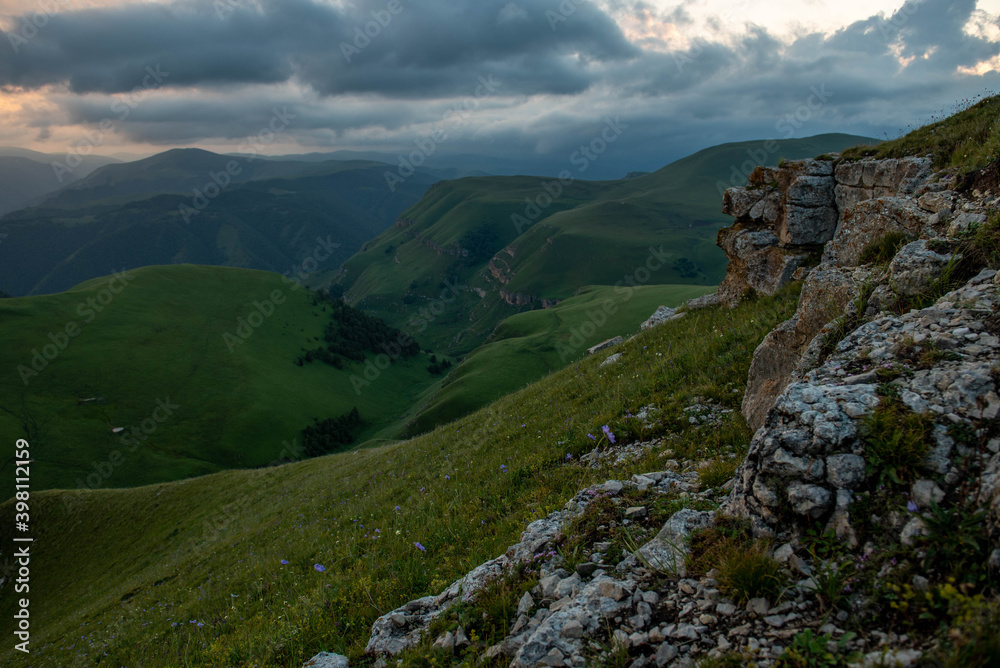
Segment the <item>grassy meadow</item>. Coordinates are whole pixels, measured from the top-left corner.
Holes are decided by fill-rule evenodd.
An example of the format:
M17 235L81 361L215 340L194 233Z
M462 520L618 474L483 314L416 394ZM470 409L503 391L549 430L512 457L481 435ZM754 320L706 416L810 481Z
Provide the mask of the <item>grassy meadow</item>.
M300 367L293 362L303 349L318 346L330 314L306 291L272 273L219 267L176 265L133 270L123 282L97 278L61 294L0 300L0 409L0 436L9 443L28 434L36 450L32 488L130 487L239 468L259 467L290 455L286 448L314 418L325 419L357 408L367 424L359 431L359 441L395 433L401 420L417 397L440 379L427 373L428 355L399 361L380 373L378 392L356 392L350 376L364 373L364 365L355 362L342 370L317 362ZM245 340L237 335L239 317L259 324ZM7 458L2 469L12 481L13 462Z

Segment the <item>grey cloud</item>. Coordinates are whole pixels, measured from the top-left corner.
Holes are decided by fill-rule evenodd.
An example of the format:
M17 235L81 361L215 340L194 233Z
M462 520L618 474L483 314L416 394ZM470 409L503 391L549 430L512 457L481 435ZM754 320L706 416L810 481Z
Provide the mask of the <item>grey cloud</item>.
M500 20L512 3L496 0L457 4L446 0L419 2L400 0L402 11L392 16L385 2L364 0L342 10L311 0L265 0L259 7L239 5L222 19L210 3L178 2L167 5L146 4L57 14L17 51L0 49L0 85L34 88L65 82L73 92L117 93L133 88L146 65L159 64L170 74L167 87L280 82L295 79L326 95L362 92L405 98L453 94L462 80L502 66L517 71L506 92L570 94L585 90L596 78L579 62L596 63L639 56L641 52L625 39L615 22L586 1L553 28L547 15L559 6L549 0L521 0L517 5L523 20ZM358 49L345 58L343 43ZM376 36L357 35L367 28Z

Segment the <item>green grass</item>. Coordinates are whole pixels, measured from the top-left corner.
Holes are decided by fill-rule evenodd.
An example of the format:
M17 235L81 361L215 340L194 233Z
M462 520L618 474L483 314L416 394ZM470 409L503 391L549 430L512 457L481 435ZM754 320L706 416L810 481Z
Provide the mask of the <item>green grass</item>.
M639 330L639 326L661 305L676 307L688 299L706 294L714 288L688 285L664 286L656 285L631 289L600 286L584 288L581 293L549 309L531 311L510 317L500 324L489 341L475 350L450 373L443 386L423 408L410 426L411 433L418 433L460 417L583 357L589 347L616 336L630 336ZM614 351L598 355L603 360Z
M36 550L32 557L33 666L298 666L319 650L339 651L360 660L373 618L415 597L435 593L474 566L505 551L528 522L560 507L584 485L664 465L658 453L613 472L575 466L565 455L578 456L594 447L588 436L607 424L621 437L676 432L671 457L712 458L747 430L736 409L730 435L686 423L682 408L695 395L738 409L751 355L765 334L794 311L797 294L791 290L732 310L706 309L642 334L623 346L620 366L599 368L600 358L585 359L471 415L413 440L261 470L229 471L185 481L124 490L34 493L30 504ZM659 407L663 422L645 429L629 416L648 403ZM0 505L0 542L10 545L13 504ZM15 598L6 591L0 599L0 616L11 618ZM8 644L0 652L3 665L24 665Z
M364 371L359 363L340 371L318 362L301 368L292 363L304 347L315 347L330 314L313 304L310 292L293 288L276 274L236 269L179 265L134 270L134 279L98 314L85 303L106 289L109 279L96 279L62 294L0 300L0 404L17 414L0 413L0 435L6 443L24 436L21 417L38 423L30 435L34 450L33 489L75 488L91 479L102 487L124 487L178 479L230 469L263 466L282 456L284 442L291 442L316 417L323 419L342 414L356 406L368 424L359 435L360 440L389 433L422 391L440 380L427 373L427 355L394 364L374 384L378 390L356 394L349 378ZM17 368L32 365L33 352L51 344L49 333L62 333L68 323L75 323L79 332L59 355L24 386ZM231 354L222 335L235 332L239 316L245 318L277 290L285 301ZM140 442L124 442L111 428L141 427L145 422L156 429ZM166 417L158 403L168 401L178 407L159 424L152 416ZM12 461L4 458L5 493L13 476ZM125 460L109 469L116 450ZM103 398L102 402L79 403L87 398Z
M871 415L866 417L859 430L865 443L869 470L866 474L876 476L882 483L899 485L913 479L922 466L926 455L933 442L933 421L930 415L916 413L907 408L897 397L882 397L879 404Z
M571 298L582 285L670 284L715 285L725 276L726 258L715 243L718 230L732 221L720 212L724 188L745 185L747 176L759 162L774 165L779 157L804 158L850 146L861 138L847 135L825 135L801 140L744 142L712 147L638 178L596 182L577 180L556 189L557 179L527 176L466 178L435 184L421 201L400 215L400 222L372 241L346 263L341 281L352 304L374 313L398 328L410 328L423 344L454 355L464 355L486 340L500 321L523 309L501 301L500 290L539 299L559 300ZM419 313L437 300L448 277L465 286L457 299L446 304L441 314L427 322ZM530 211L528 201L542 202L537 213ZM511 219L515 214L524 218L519 229ZM651 262L651 247L664 256ZM553 201L543 183L558 196Z
M842 155L849 160L870 157L879 159L931 155L935 168L954 167L964 174L986 166L1000 154L1000 123L996 122L1000 114L1000 96L993 96L982 100L942 120L925 125L897 139L882 143L878 146L862 145L844 151Z

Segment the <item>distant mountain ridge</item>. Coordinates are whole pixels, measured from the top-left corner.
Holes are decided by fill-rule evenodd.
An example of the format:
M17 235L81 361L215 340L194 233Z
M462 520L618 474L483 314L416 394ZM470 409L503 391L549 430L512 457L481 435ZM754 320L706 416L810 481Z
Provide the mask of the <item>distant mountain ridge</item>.
M310 278L319 283L366 242L393 223L399 213L416 202L441 175L431 170L420 170L392 191L385 184L386 164L367 161L287 162L241 159L196 149L174 149L136 162L107 165L47 198L42 205L10 213L0 220L0 234L7 235L0 247L0 288L17 295L59 292L83 281L126 267L187 263L243 267L285 273L308 258L319 240L329 238L338 248Z
M0 147L0 215L29 206L41 203L45 197L74 182L87 176L95 170L106 165L117 163L117 159L101 156L79 156L79 164L72 170L58 170L52 167L54 162L65 161L65 156L54 155L13 147Z

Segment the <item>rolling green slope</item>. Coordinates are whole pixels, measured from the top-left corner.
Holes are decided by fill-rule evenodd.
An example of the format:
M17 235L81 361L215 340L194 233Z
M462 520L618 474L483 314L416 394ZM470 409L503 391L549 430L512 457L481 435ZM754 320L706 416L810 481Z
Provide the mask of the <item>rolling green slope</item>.
M583 285L654 284L716 285L725 274L725 257L714 243L718 229L729 222L721 213L722 191L732 185L741 185L754 166L841 150L866 139L849 135L833 134L798 140L742 142L709 148L653 173L615 181L594 182L521 176L469 178L435 184L422 200L401 215L397 224L369 243L345 264L340 280L350 301L400 328L414 322L421 324L414 333L430 346L463 355L485 340L501 320L516 312L571 297ZM463 286L459 298L446 304L431 321L419 312L435 302L447 279Z
M353 362L342 371L318 362L299 367L293 362L303 350L316 347L330 316L326 308L314 304L312 294L268 272L182 265L139 269L120 279L99 278L57 295L0 300L0 408L0 438L9 443L28 432L35 442L33 488L93 486L124 487L189 477L226 469L262 466L290 454L285 449L314 418L327 419L357 408L366 422L358 441L390 432L418 395L438 379L428 373L426 355L399 361L380 373L373 391L357 394L350 376L364 373L364 365ZM13 478L11 459L4 457L2 471L7 475L4 490ZM238 330L240 317L255 326Z
M408 427L411 433L419 433L461 417L491 402L581 358L589 347L616 336L631 336L660 305L677 307L687 300L713 291L711 287L684 285L659 285L620 289L604 286L592 287L550 309L532 311L512 316L501 323L489 341L472 352L448 376L443 385ZM600 355L603 361L611 352Z
M587 435L607 424L623 439L649 434L630 415L654 403L665 418L657 433L674 433L670 444L679 460L731 455L750 441L738 409L751 354L767 331L795 311L795 292L743 305L734 310L708 309L642 334L624 345L620 366L599 368L600 358L587 358L448 426L409 441L260 470L224 472L191 480L123 490L33 492L31 499L31 576L32 664L38 668L206 666L300 668L305 660L322 650L345 652L359 665L373 619L410 599L436 593L472 567L505 551L527 523L559 508L584 485L662 466L659 453L615 471L578 466L571 460L595 447ZM690 426L682 409L693 396L709 397L733 409L733 423L707 430ZM10 579L0 586L0 616L10 620L17 606ZM11 545L13 501L0 505L0 544ZM25 658L8 643L0 648L0 665L23 666ZM47 464L36 460L30 472L41 477ZM42 446L32 449L32 457L43 458Z

